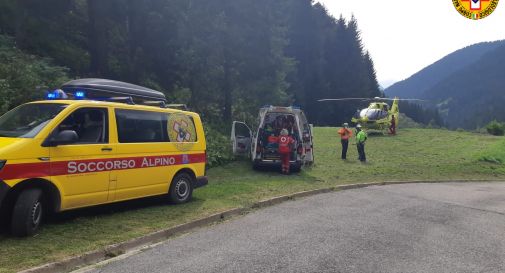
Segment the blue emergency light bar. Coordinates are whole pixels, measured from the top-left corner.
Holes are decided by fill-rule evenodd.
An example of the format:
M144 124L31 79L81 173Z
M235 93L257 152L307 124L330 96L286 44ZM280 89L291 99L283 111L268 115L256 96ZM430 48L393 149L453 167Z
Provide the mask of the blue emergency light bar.
M77 99L85 99L86 97L86 93L83 91L76 91L74 94L74 98Z
M47 91L45 97L45 99L50 100L56 100L65 99L69 99L69 96L64 91L60 89L57 89L53 91ZM75 91L73 94L73 98L77 100L85 99L86 97L86 92L84 91Z
M49 100L68 99L68 95L62 90L61 89L57 89L53 91L47 91L45 98L48 100Z
M54 93L47 93L46 95L46 99L52 100L50 99L56 99L57 95Z

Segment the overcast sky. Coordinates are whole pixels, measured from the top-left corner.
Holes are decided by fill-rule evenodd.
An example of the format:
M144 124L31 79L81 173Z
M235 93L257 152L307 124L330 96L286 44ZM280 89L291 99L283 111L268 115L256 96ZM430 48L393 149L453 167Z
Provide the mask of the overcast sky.
M388 86L395 82L406 78L448 54L463 47L483 41L492 41L505 39L505 0L501 1L496 9L490 16L477 21L466 19L457 12L453 5L451 0L437 0L424 3L424 1L396 0L379 1L373 0L317 0L328 9L329 13L339 18L340 14L349 19L352 13L357 18L364 46L370 52L375 64L379 83L383 86Z

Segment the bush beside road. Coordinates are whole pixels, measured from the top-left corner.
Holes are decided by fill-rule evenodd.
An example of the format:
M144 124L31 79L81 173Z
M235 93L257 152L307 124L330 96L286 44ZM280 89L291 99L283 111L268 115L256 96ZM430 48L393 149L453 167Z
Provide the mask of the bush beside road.
M44 226L36 236L22 239L12 238L4 233L0 234L0 273L12 272L101 248L105 246L147 234L165 228L177 225L232 208L249 206L254 202L285 194L343 184L373 181L429 180L453 180L464 179L487 180L505 180L505 165L499 162L487 162L479 160L483 155L498 152L505 153L503 138L472 133L430 129L404 129L395 137L377 135L369 137L366 149L370 163L363 165L358 163L355 146L349 146L348 162L339 160L340 145L335 128L315 128L315 146L316 164L298 174L284 176L274 172L259 172L253 171L249 162L239 161L211 169L208 173L210 182L208 186L194 191L194 201L180 206L167 205L161 198L156 198L98 207L65 213L57 216Z

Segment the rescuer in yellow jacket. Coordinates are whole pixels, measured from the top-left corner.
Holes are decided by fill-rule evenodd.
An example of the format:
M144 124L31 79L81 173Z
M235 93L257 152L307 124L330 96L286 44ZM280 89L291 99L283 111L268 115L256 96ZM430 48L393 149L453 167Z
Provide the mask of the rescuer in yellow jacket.
M356 135L356 140L357 148L359 156L359 160L363 163L367 162L366 161L365 148L365 143L367 139L367 135L366 132L363 131L361 126L359 123L356 127L357 134Z

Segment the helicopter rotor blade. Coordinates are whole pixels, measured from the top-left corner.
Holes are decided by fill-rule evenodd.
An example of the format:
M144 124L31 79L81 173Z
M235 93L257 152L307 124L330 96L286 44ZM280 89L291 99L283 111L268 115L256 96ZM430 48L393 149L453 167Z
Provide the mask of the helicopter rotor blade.
M403 99L385 98L339 98L337 99L319 99L318 102L333 101L350 101L354 100L371 101L392 101L396 100L401 101L426 101L428 100L418 99Z
M428 100L418 99L397 99L395 100L402 101L426 101ZM378 100L382 100L393 101L396 99L386 98L381 98Z
M318 102L333 101L339 101L356 100L368 100L371 98L339 98L337 99L322 99L318 100Z

